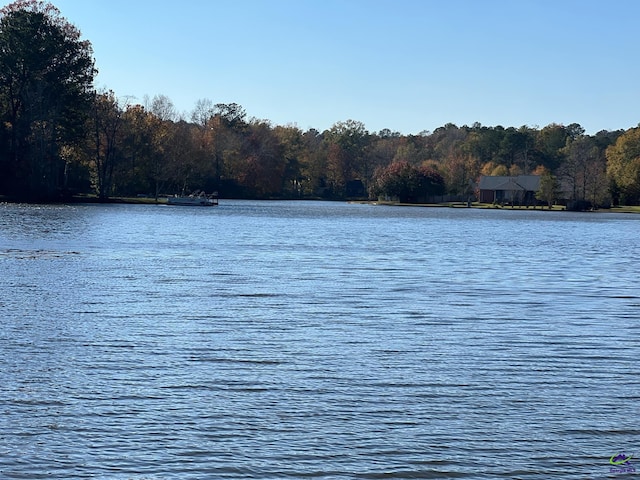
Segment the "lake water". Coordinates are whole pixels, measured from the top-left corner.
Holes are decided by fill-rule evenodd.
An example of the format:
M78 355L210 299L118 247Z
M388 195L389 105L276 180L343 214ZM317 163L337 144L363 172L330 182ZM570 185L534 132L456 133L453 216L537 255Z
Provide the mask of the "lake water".
M613 214L371 206L316 202L223 201L215 208L126 205L0 206L0 479L212 479L219 478L416 479L574 479L627 478L634 465L611 466L610 456L640 453L640 286L640 217Z

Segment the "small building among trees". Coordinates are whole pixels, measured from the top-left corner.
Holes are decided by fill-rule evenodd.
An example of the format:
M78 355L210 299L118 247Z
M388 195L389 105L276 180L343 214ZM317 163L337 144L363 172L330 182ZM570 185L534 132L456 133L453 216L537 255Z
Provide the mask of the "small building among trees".
M479 193L478 200L482 203L506 203L524 205L531 205L536 204L536 193L540 188L540 175L519 175L517 176L481 176L478 186Z

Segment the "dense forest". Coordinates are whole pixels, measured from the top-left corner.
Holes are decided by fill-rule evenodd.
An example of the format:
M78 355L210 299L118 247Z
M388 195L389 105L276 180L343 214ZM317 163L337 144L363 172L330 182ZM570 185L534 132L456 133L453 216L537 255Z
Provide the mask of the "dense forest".
M95 68L91 44L51 4L38 0L18 0L0 11L0 196L29 201L50 201L91 194L106 202L111 197L149 196L156 197L201 189L227 198L340 199L391 196L409 201L420 198L469 198L480 175L539 174L550 180L555 197L585 206L640 203L640 127L587 135L580 124L514 127L446 124L432 131L408 136L389 129L370 133L363 123L353 120L339 121L326 131L302 130L294 125L283 126L249 116L240 104L198 100L189 114L178 115L170 98L160 94L137 105L111 91L97 91L94 86Z

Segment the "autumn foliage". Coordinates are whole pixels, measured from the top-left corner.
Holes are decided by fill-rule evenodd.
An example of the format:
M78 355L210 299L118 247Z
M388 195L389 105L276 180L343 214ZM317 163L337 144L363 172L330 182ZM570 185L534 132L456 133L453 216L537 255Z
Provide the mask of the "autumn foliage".
M385 167L381 167L375 172L372 193L376 196L382 196L390 198L396 198L401 202L426 202L436 196L441 195L445 192L445 186L443 177L436 171L432 168L428 166L413 166L407 161L396 161Z
M89 193L105 201L114 196L159 196L196 190L217 191L225 198L358 199L394 198L404 202L470 200L480 175L548 174L551 187L539 194L549 202L560 198L568 204L594 206L616 203L639 204L640 200L640 128L587 135L580 124L514 127L446 124L433 130L407 135L387 129L370 133L362 122L352 120L340 121L322 132L313 128L303 131L295 125L272 125L269 120L253 118L237 103L215 103L207 99L198 100L190 114L179 114L168 97L161 95L139 100L123 99L110 90L96 91L93 52L90 42L50 4L42 0L19 0L0 9L0 195L25 200L56 200Z

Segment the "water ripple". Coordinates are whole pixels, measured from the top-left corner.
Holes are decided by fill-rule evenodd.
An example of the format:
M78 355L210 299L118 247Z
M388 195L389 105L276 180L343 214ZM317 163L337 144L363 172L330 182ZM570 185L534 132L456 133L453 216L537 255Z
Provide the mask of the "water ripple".
M0 379L0 478L198 479L203 478L469 478L574 479L610 477L608 458L620 451L635 452L639 433L633 424L640 398L638 321L636 274L638 239L636 223L611 215L549 215L539 212L485 212L469 209L406 209L305 202L231 202L216 209L173 209L137 206L36 207L0 205L0 304L2 308Z

